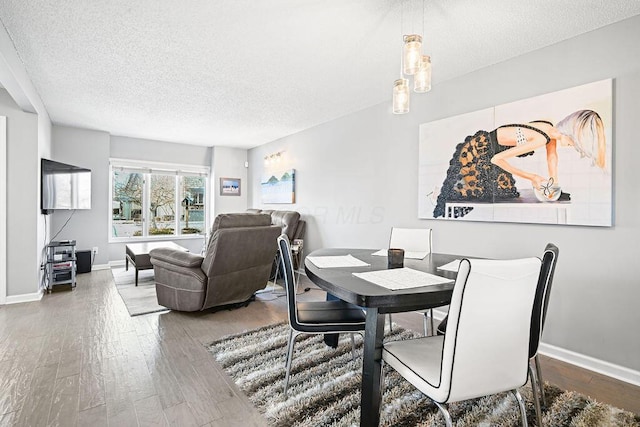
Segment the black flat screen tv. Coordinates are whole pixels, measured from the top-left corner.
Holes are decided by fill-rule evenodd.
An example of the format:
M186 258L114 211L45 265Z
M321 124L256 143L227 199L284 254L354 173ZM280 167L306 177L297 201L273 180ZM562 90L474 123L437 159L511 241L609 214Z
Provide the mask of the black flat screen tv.
M68 210L75 209L91 209L91 170L46 159L41 159L41 208L43 214L50 214L53 210L64 209Z

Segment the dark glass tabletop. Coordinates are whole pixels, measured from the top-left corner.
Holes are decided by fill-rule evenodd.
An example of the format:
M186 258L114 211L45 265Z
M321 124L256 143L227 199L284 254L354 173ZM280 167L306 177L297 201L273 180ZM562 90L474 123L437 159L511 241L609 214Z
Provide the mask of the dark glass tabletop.
M453 281L449 283L401 290L392 290L379 286L353 275L352 273L381 270L387 269L387 257L371 255L378 250L370 249L327 248L314 251L307 256L337 256L349 254L371 265L365 267L339 268L318 268L306 257L305 262L305 270L308 277L321 288L343 300L364 307L377 307L381 313L407 311L436 307L448 304L453 288ZM456 259L462 258L458 255L431 253L421 260L404 258L404 267L410 268L455 280L456 272L445 271L436 269Z

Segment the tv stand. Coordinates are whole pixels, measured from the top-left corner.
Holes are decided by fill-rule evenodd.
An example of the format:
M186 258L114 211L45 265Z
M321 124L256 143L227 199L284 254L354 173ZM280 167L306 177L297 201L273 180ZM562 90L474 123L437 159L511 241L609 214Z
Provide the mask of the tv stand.
M76 253L76 240L67 240L65 241L53 241L46 246L46 257L45 274L48 293L51 293L54 286L59 285L70 285L73 290L76 285L76 264L77 260Z

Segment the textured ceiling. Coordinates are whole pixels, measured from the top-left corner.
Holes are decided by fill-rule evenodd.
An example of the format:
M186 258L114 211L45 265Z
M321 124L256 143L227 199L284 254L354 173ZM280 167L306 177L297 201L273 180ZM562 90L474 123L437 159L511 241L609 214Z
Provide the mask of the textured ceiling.
M265 1L233 0L183 0L179 3L165 0L0 0L0 18L54 123L105 131L117 135L205 145L253 147L382 102L390 102L392 82L398 77L401 33L423 32L423 2L419 0L277 0ZM640 0L433 0L424 2L425 52L432 55L434 85L467 73L635 15L640 14Z

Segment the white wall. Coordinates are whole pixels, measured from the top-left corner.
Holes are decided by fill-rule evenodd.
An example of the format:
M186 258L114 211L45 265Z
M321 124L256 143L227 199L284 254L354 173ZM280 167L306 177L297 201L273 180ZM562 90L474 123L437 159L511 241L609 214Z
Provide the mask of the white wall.
M209 147L185 144L178 144L169 142L127 137L117 136L112 135L110 145L110 156L113 158L120 158L144 161L209 166L211 148Z
M632 370L631 374L640 382L640 337L635 330L640 323L640 289L635 267L637 260L636 242L640 241L640 199L638 195L636 173L640 150L637 138L640 91L640 16L601 29L437 85L429 94L413 95L411 113L397 117L390 113L391 99L387 102L282 139L249 151L249 206L260 207L260 178L263 172L263 156L285 149L287 165L296 169L296 204L286 206L300 211L308 222L305 244L311 251L320 247L360 247L381 248L386 245L391 226L430 227L434 229L434 251L500 258L540 255L547 241L559 245L560 254L543 342L584 356ZM418 168L418 126L423 123L566 88L607 78L614 78L614 228L545 225L417 220Z
M77 240L77 250L90 250L94 247L98 247L98 252L95 256L94 264L99 265L108 263L108 223L110 206L109 187L109 149L110 137L108 133L104 132L61 126L53 126L53 143L51 160L62 162L85 168L91 169L91 196L92 206L90 210L67 210L55 211L52 215L50 239L60 231L55 240ZM66 225L62 228L73 212L73 216Z
M212 217L212 222L216 215L222 213L233 213L246 211L247 207L247 190L248 186L247 175L247 169L244 164L247 160L247 150L225 147L213 147L212 177L213 185L211 185L214 204L214 214ZM241 189L240 196L222 196L220 193L220 177L233 178L240 178L241 182Z
M37 114L37 136L35 140L23 141L31 146L12 150L19 156L30 154L30 149L36 149L37 156L31 159L30 167L20 172L32 173L34 163L37 172L25 180L25 185L32 185L35 178L35 186L33 193L28 186L29 194L34 194L36 201L39 205L40 183L40 167L39 158L49 156L51 145L51 122L45 107L29 77L20 58L15 50L13 43L5 28L0 25L0 83L12 99L11 108L15 105L21 112ZM35 238L34 242L23 243L29 247L28 252L22 254L21 263L29 272L36 271L36 279L33 283L30 272L18 287L17 293L6 299L10 303L38 299L41 295L38 289L38 283L42 277L40 266L43 261L43 247L47 234L45 223L41 215L37 211L31 219L31 213L22 217L16 217L14 221L7 218L7 228L16 227L23 227L28 223L33 227ZM17 162L29 162L28 158L20 157ZM8 163L13 163L14 159L8 158ZM26 233L25 238L30 234Z
M39 201L38 119L36 114L23 112L6 90L0 88L0 115L6 116L7 134L7 204L6 208L7 228L7 302L14 302L16 296L29 295L28 299L33 299L39 290L39 253L43 244L38 238L39 221L41 221Z
M37 185L37 200L38 206L40 209L41 180L40 176L41 172L41 166L40 159L49 157L51 152L52 142L52 124L46 111L43 106L35 108L38 110L37 123L38 141L37 150L38 154L36 159L37 175L36 181ZM37 269L45 263L45 251L43 246L50 236L50 223L45 223L44 216L39 209L36 224L36 239L35 256ZM44 270L40 270L39 276L41 283L44 277ZM40 112L44 110L44 114Z
M7 200L6 196L7 188L7 146L6 117L0 115L0 305L5 304L6 300L7 272L6 270L7 262L6 250L7 246L6 228L7 223L6 212Z

